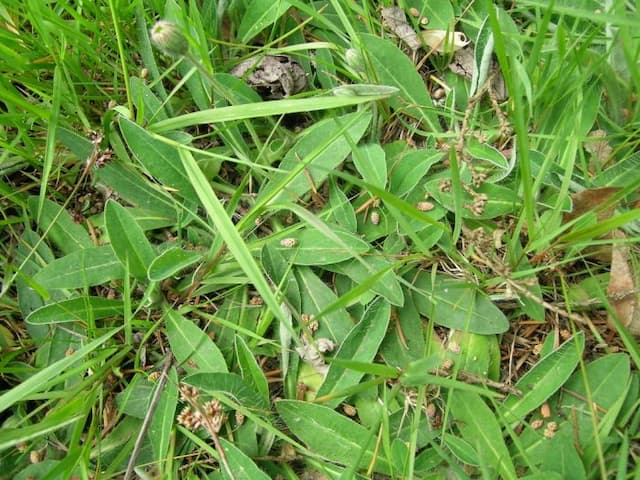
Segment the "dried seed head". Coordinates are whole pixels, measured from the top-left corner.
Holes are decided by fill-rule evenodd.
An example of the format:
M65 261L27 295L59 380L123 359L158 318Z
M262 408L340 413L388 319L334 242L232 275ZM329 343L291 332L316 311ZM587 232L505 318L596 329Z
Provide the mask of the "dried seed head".
M342 407L343 412L348 416L350 417L354 417L356 415L357 411L357 410L353 405L345 404Z
M548 418L551 416L551 412L550 407L548 403L544 403L540 408L540 412L543 418Z
M380 222L380 214L377 210L373 210L375 211L372 211L370 216L370 220L373 225L378 225Z
M244 414L243 414L240 412L236 411L235 414L236 423L240 426L244 424L245 418Z
M427 17L422 17L420 20L420 24L423 26L427 25L429 22L429 18Z
M416 204L416 206L419 211L426 212L433 210L436 206L432 203L427 201L421 201Z
M436 413L436 408L435 404L430 402L425 407L425 413L428 418L432 419L435 417Z
M143 68L140 73L140 77L143 79L146 79L148 76L149 72L147 68Z
M285 238L280 241L280 245L283 247L288 248L292 248L296 246L298 242L297 239L293 238Z
M535 430L540 428L543 424L545 422L541 419L538 419L531 422L531 428Z
M162 20L154 24L150 31L151 42L160 50L165 54L172 57L181 57L188 53L189 47L188 41L178 26L174 23Z
M160 377L161 373L157 371L153 371L155 372L151 372L148 377L148 380L152 382L156 382Z
M198 389L189 385L181 384L180 387L180 398L182 402L196 403L200 393Z
M214 399L209 401L204 404L204 411L207 416L213 417L213 416L221 414L222 410L222 406L218 399Z
M190 430L195 430L200 427L200 419L193 411L190 406L186 406L180 413L177 418L178 422L186 428Z
M409 10L410 15L414 17L415 18L419 17L420 13L415 7L411 7Z
M453 341L450 341L448 345L448 350L455 354L460 353L461 348L459 344L457 342Z

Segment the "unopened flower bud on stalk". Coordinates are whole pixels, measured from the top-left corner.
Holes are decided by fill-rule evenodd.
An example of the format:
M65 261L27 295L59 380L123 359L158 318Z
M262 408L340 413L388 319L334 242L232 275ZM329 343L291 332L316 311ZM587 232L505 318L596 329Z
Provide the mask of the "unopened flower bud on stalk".
M165 54L169 56L176 57L184 56L188 53L189 47L188 41L182 32L179 26L169 21L161 20L154 24L150 31L151 40L154 45Z

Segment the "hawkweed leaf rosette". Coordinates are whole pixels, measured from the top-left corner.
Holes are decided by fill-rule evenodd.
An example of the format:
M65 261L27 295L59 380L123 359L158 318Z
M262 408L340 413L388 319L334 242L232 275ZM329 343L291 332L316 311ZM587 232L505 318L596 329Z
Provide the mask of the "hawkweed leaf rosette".
M182 32L179 26L172 22L161 20L154 24L150 31L150 37L153 45L165 54L172 57L179 57L187 55L189 50L188 40Z

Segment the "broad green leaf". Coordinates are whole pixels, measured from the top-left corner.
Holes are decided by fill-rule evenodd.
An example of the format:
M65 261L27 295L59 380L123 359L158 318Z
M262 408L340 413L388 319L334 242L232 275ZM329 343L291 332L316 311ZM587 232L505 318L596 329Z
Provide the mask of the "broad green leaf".
M427 173L432 165L442 160L444 154L440 151L435 149L420 149L422 150L411 151L405 155L399 156L397 161L390 167L390 178L389 191L393 194L399 197L403 197L414 189Z
M603 419L606 412L610 412L614 406L625 395L630 377L630 368L629 359L626 354L619 353L606 355L587 364L584 370L576 371L563 386L563 395L560 403L561 409L572 421L571 428L576 431L575 435L583 451L593 448L594 443L598 441L602 442L611 430L603 431ZM592 412L587 403L587 398L597 406L596 412L598 416L597 423L599 427L601 436L598 440L594 431L594 421L592 417ZM590 390L586 389L585 382Z
M122 329L120 328L115 328L75 351L71 355L66 356L42 369L21 383L11 389L6 391L0 395L0 412L5 411L17 402L24 400L36 393L48 390L48 389L66 379L62 374L73 367L78 362L82 360L86 361L85 356L97 350L101 347L112 337ZM106 355L110 352L104 352Z
M408 364L421 358L425 355L426 325L419 313L415 305L411 296L407 295L404 302L404 305L392 313L391 319L392 323L380 349L380 354L387 364L399 368L406 368ZM432 349L429 353L434 353L438 350ZM434 334L431 339L435 339Z
M99 297L84 296L65 300L46 305L34 311L27 317L26 321L33 324L52 324L70 322L81 322L85 324L91 319L96 320L111 317L119 317L123 315L124 303L120 300L116 300Z
M279 287L284 298L294 311L300 312L301 306L301 294L297 279L291 269L291 265L279 251L275 248L274 244L266 243L261 252L261 265L273 284Z
M452 434L445 433L443 439L446 446L451 450L452 454L462 462L468 465L475 466L479 466L480 462L478 458L478 454L476 450L472 445L472 444Z
M375 76L375 83L381 83L397 87L400 91L399 96L391 99L389 103L394 109L405 113L421 120L430 131L437 132L441 130L432 100L421 77L412 61L397 47L390 40L369 34L362 34L361 38L363 49L370 60Z
M165 317L166 321L167 336L173 353L180 365L187 373L204 372L228 372L227 366L224 357L216 345L207 334L195 325L194 321L186 319L174 310L167 310Z
M146 170L164 185L177 190L181 196L196 203L198 198L188 178L176 147L155 138L144 129L131 121L121 117L119 121L120 128L130 150Z
M372 118L371 114L362 112L355 112L343 116L330 118L319 122L305 130L296 144L289 150L278 167L280 172L274 174L261 191L258 197L258 201L273 197L272 202L287 199L295 201L308 192L319 187L332 171L340 165L351 151L352 146L356 144L364 134Z
M285 0L252 0L247 6L245 13L239 26L237 36L241 44L248 44L250 40L267 27L275 22L287 11L290 6L289 2Z
M358 236L335 225L330 225L331 233L339 238L340 244L323 232L310 226L292 234L285 240L293 241L294 245L289 246L283 241L278 241L275 249L288 261L296 265L305 265L312 266L334 264L352 258L357 254L362 254L369 250L369 245Z
M501 407L501 412L506 422L510 423L520 421L538 407L554 393L563 386L577 365L584 349L584 334L579 332L554 351L544 357L518 381L515 387L522 392L522 396L508 395Z
M223 437L221 437L220 441L224 450L228 464L233 475L233 478L229 477L225 469L221 469L224 478L230 480L269 480L271 477L261 470L257 466L245 453Z
M345 194L333 178L329 178L329 207L330 211L328 215L325 219L326 222L336 224L350 232L355 232L357 228L357 222L355 212L351 203Z
M505 186L488 183L484 183L479 188L474 189L476 193L486 196L486 201L480 211L474 212L468 207L474 203L474 199L467 191L463 191L462 196L462 206L461 213L463 218L476 219L489 219L511 213L521 208L521 201L514 190ZM453 191L442 191L441 186L441 179L434 179L427 182L424 189L439 203L449 211L455 211Z
M186 377L183 381L188 384L198 388L202 391L213 394L218 393L222 393L232 398L234 401L247 408L263 411L269 410L269 403L261 394L238 375L233 373L196 373Z
M161 466L161 471L164 471L163 463L166 462L167 453L169 449L174 423L174 418L178 402L178 376L175 368L170 368L163 392L162 392L148 430L147 435L152 447L154 460Z
M269 400L269 388L267 380L262 369L256 360L255 357L244 340L241 336L236 336L235 341L236 355L242 376L245 381L253 386L262 396L268 403Z
M437 274L433 283L429 273L423 272L414 281L415 290L412 290L413 300L420 313L430 318L436 323L452 329L461 330L485 335L503 333L509 328L509 322L503 313L493 303L488 296L475 285L470 283L446 277Z
M306 267L296 267L296 275L301 289L302 299L302 307L301 312L305 313L309 315L314 315L322 311L325 307L334 303L338 299L335 294L321 279L316 276L310 268ZM315 338L328 338L337 343L341 343L352 328L354 324L346 310L341 308L322 316L319 322L319 328L315 333Z
M80 249L93 247L94 245L86 229L74 221L71 216L63 207L45 198L40 218L37 218L38 226L41 232L49 239L64 253L68 254ZM28 201L29 209L33 218L36 218L38 210L39 196L29 196Z
M149 212L172 218L176 221L176 206L175 202L167 192L154 185L137 170L130 167L119 161L113 161L96 170L95 173L97 179L111 187L121 198L143 210Z
M167 250L163 252L154 259L148 269L148 278L152 281L159 281L172 276L184 269L196 263L203 258L203 253L182 248L176 247Z
M404 296L402 288L393 270L388 270L392 266L392 262L383 257L381 252L374 251L371 255L364 255L362 258L365 264L355 259L342 262L338 264L329 266L329 270L335 271L343 274L347 276L357 284L363 284L368 278L387 268L387 272L371 286L371 291L382 296L390 303L397 306L402 306L404 302Z
M34 278L36 282L49 289L74 289L104 284L112 280L122 279L125 273L122 264L109 245L91 247L75 251L50 263L37 273Z
M502 432L494 414L479 395L467 391L455 390L450 393L449 398L452 420L458 424L463 438L473 446L478 454L480 464L486 468L494 469L496 476L507 479L518 479L517 475L509 453L502 437Z
M129 85L133 99L136 104L138 112L143 112L145 123L147 123L153 119L162 120L166 118L162 102L158 99L150 88L146 84L143 80L134 76L130 78Z
M575 446L574 430L570 427L556 432L552 439L545 439L539 443L541 448L532 453L532 458L541 460L540 464L540 468L547 472L554 472L561 475L562 480L583 480L587 478L583 461Z
M112 200L108 200L105 209L105 225L114 252L123 265L127 266L132 275L139 279L147 279L147 268L155 258L155 254L151 245L145 236L143 231L129 212L123 206Z
M331 461L347 465L352 465L359 459L358 468L367 468L371 462L375 458L375 471L388 474L390 467L386 460L375 453L375 434L359 424L327 407L306 402L290 400L282 400L276 403L277 411L288 427L296 436L302 440L313 453L321 456Z
M407 8L412 7L416 8L419 12L418 19L425 17L428 19L427 29L432 29L445 30L450 29L455 21L455 17L454 10L451 4L450 0L429 0L427 3L419 0L410 0L406 2Z
M494 165L500 169L505 170L509 168L509 163L503 154L490 144L480 142L472 137L467 140L465 146L466 152L476 159L484 160Z
M364 181L377 186L381 188L385 188L387 181L387 164L385 158L385 152L379 144L367 144L356 147L352 154L353 161L358 172Z
M390 317L390 305L382 299L378 299L370 306L359 323L354 326L340 346L334 358L363 362L372 362L376 355L379 347L385 336ZM336 364L331 364L324 381L316 395L316 399L327 395L338 394L345 389L359 383L365 373L350 370ZM325 402L326 405L335 408L345 397L336 397Z

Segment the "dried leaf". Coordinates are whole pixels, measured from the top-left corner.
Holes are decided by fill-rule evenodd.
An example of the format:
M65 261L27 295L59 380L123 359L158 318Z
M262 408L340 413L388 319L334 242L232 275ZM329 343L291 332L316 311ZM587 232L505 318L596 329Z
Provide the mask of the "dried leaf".
M565 223L582 215L588 212L598 210L603 203L607 202L610 197L622 189L619 187L605 187L601 188L596 188L586 189L576 194L572 195L573 207L572 211L564 215L564 221ZM608 208L599 211L598 216L598 222L611 217L615 210L615 204L611 204Z
M605 165L612 156L613 150L609 143L605 139L608 133L603 130L594 130L588 134L588 137L594 139L603 139L596 141L589 141L584 143L584 149L592 155L591 161L589 163L590 171L594 172L600 170Z
M411 25L406 20L405 12L399 7L381 8L381 14L384 26L393 33L413 51L415 51L420 48L422 44L418 36Z
M307 82L305 73L300 64L287 55L267 55L263 57L255 56L242 62L232 69L230 73L235 77L242 78L265 99L278 99L296 94L305 89Z
M456 74L463 76L469 80L472 80L475 67L475 61L473 47L468 47L457 50L454 55L453 60L449 65L449 69ZM505 81L497 62L493 60L490 67L489 77L491 82L491 88L499 102L505 101L508 97Z
M640 334L640 309L638 309L638 297L635 285L634 274L629 260L629 248L627 244L617 243L613 245L611 256L611 262L610 279L607 289L607 296L619 320L634 334ZM617 231L615 236L618 238L624 238L624 233ZM608 323L612 324L611 319Z
M429 46L432 50L438 53L451 53L462 49L470 43L466 36L461 32L442 30L425 30L420 33L425 44Z

